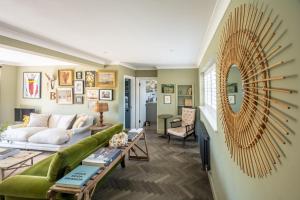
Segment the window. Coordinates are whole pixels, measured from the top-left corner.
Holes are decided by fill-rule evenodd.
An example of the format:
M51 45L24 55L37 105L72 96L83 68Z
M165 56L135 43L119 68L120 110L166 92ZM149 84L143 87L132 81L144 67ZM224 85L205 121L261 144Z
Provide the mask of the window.
M216 67L214 63L213 65L204 72L204 102L205 106L208 106L213 109L216 110Z

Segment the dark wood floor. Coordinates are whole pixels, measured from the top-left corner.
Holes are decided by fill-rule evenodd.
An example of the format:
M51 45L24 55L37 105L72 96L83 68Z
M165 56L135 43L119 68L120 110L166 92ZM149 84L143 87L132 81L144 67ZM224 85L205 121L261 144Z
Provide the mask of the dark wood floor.
M126 168L123 169L119 166L108 176L105 182L96 189L93 200L162 200L211 200L213 199L207 174L201 170L199 155L199 149L196 142L194 142L192 136L183 148L181 140L171 140L170 144L167 143L167 139L159 137L158 136L153 128L148 128L146 131L147 138L150 155L150 162L140 161L130 161L126 160Z

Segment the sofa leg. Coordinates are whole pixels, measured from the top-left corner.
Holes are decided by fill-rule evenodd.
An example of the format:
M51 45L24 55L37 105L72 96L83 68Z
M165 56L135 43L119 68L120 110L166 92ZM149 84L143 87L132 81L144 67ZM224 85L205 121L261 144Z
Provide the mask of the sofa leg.
M123 157L120 164L121 164L121 167L124 168L126 167L125 161L125 157Z

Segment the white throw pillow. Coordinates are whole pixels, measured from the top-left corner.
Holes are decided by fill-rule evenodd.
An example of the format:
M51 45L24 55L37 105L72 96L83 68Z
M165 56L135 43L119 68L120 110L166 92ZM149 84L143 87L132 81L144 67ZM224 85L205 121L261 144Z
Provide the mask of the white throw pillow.
M15 141L23 141L27 142L28 138L40 131L47 129L47 127L26 127L22 128L10 129L3 133L5 138L5 139Z
M49 128L56 128L59 121L62 115L52 114L49 119Z
M61 128L66 130L71 128L73 124L74 120L76 116L77 115L61 115L61 116L57 124L56 128Z
M30 116L30 120L27 126L30 127L48 127L49 114L41 114L31 113Z
M59 128L50 128L43 131L37 133L30 137L29 137L28 141L32 143L49 144L60 145L66 143L68 140L69 142L70 137L65 129Z

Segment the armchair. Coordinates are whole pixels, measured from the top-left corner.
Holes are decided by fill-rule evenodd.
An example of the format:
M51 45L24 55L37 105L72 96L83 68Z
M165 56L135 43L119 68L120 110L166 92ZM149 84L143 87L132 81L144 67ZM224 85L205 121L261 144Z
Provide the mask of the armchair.
M195 140L196 140L195 127L195 119L196 109L190 108L182 108L182 114L181 119L176 119L170 122L172 127L167 129L168 137L168 142L170 142L171 136L172 135L183 138L183 145L185 145L185 141L189 136L194 135Z

